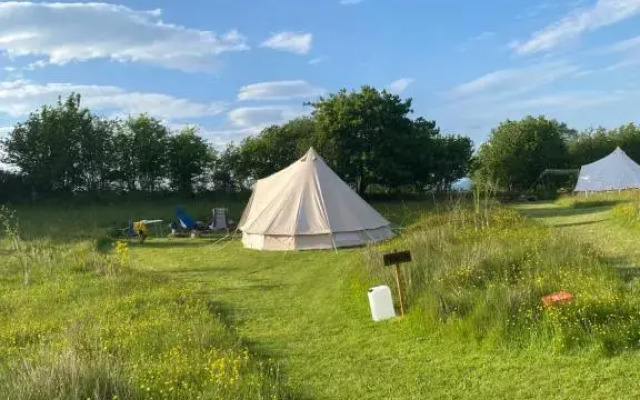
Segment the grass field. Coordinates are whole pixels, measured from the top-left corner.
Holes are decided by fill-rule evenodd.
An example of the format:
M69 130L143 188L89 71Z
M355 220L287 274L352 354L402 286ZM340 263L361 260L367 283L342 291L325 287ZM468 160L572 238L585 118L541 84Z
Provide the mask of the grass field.
M553 228L558 229L584 242L589 243L600 251L617 266L640 267L640 261L639 230L635 227L622 223L614 216L614 210L620 203L624 204L627 200L635 200L635 197L613 195L594 200L587 198L582 198L582 204L577 207L573 204L561 201L555 203L551 202L527 204L521 204L514 207L527 216L533 218Z
M483 305L475 316L436 320L427 294L447 287L423 287L410 280L410 312L406 318L376 324L370 320L366 288L390 279L375 263L384 248L411 246L421 268L465 264L475 268L474 259L484 260L482 267L494 265L503 253L510 264L523 263L519 251L542 259L551 247L557 254L554 259L567 263L594 262L588 271L599 271L600 263L633 268L639 261L634 229L611 220L611 205L579 208L540 202L516 207L520 212L547 225L527 225L516 231L510 228L449 230L459 219L442 220L428 204L376 204L395 224L412 227L397 240L380 248L316 252L257 252L243 249L238 240L200 239L157 239L104 253L97 244L108 231L132 218L170 218L173 205L160 203L74 208L17 208L24 240L21 257L5 237L0 260L0 388L3 398L45 399L184 398L408 399L494 399L639 398L640 391L634 383L640 378L640 358L634 349L605 354L592 342L562 350L543 334L539 340L531 336L515 344L501 336L510 333L490 325L494 340L473 336ZM472 293L486 303L502 287L491 282ZM215 204L187 203L189 209L202 216ZM574 258L570 252L596 248L598 258ZM243 205L234 204L231 211L237 217ZM418 279L414 271L407 271L407 279ZM553 267L542 262L541 272Z

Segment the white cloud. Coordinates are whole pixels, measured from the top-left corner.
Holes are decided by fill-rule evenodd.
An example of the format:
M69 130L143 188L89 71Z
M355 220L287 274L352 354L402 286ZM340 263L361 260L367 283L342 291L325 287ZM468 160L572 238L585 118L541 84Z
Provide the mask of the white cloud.
M301 116L307 114L301 107L287 106L262 106L260 107L244 107L233 109L228 112L229 121L235 126L245 128L261 129L270 125L283 123L287 121Z
M186 70L205 70L215 66L215 57L221 53L247 50L246 38L234 30L218 36L212 31L199 30L163 22L160 10L140 11L120 5L101 3L58 3L2 2L0 6L0 48L11 57L34 56L46 58L31 65L32 69L48 63L61 65L74 61L83 61L93 59L107 59L119 62L143 62L170 68Z
M560 79L577 73L579 70L576 66L563 62L551 62L520 68L505 69L492 72L473 80L459 85L451 90L447 95L451 98L462 98L483 95L495 97L506 97L527 92L556 81Z
M274 34L261 44L262 47L266 47L277 50L291 52L297 54L307 54L311 49L313 36L311 33L299 32L282 32Z
M507 119L518 120L528 115L543 115L563 121L578 129L601 124L614 126L628 121L629 115L633 115L633 108L639 98L630 93L587 91L548 92L535 96L526 95L507 99L489 98L481 97L447 104L440 108L432 110L434 116L445 130L460 132L471 136L476 143L486 139L492 128L496 127L500 122Z
M321 57L317 57L310 60L308 62L309 65L316 65L326 60L326 57L324 56L319 56Z
M481 47L482 43L487 42L496 36L496 33L492 31L484 31L468 38L461 44L456 49L463 52L473 48Z
M518 54L527 54L548 51L570 40L575 39L587 32L611 25L640 14L640 0L598 0L595 4L587 8L575 9L560 20L534 33L530 39L524 42L515 42L511 45Z
M303 80L293 80L291 81L281 81L263 82L244 86L240 88L238 95L238 100L281 100L297 98L309 98L321 95L325 90L315 87Z
M360 3L364 1L365 0L340 0L340 4L343 5L355 5Z
M39 84L26 80L0 81L0 113L6 114L13 117L23 116L45 104L51 104L57 101L58 96L66 97L72 92L81 93L83 105L93 110L108 111L121 114L137 114L145 112L160 118L172 119L181 118L193 118L217 115L224 112L224 105L220 103L201 103L160 93L131 92L114 86L87 85L67 83L53 83Z
M277 105L279 106L245 107L236 108L231 110L227 113L228 124L214 128L197 125L189 125L196 126L199 130L199 134L205 138L217 148L222 149L231 142L239 142L246 137L259 134L262 130L272 125L285 123L289 120L308 114L308 111L299 106ZM167 121L165 124L175 130L179 130L186 126L186 124L174 123Z
M578 109L596 106L616 101L622 98L621 94L617 94L582 91L558 93L545 95L514 101L504 105L507 109L518 110L546 110L551 111L561 109Z
M477 35L469 38L468 41L471 42L477 42L489 40L495 36L495 32L489 31L484 31Z
M586 70L582 70L578 71L572 75L571 76L571 77L576 78L581 78L589 76L599 71L595 70L595 69L588 70L590 69L584 69Z
M202 137L217 148L221 150L228 144L231 142L238 142L248 136L255 135L261 131L255 127L232 129L218 129L205 126L201 124L183 123L177 123L165 120L161 122L172 131L178 132L188 127L197 129L198 135Z
M259 134L264 127L262 126L250 126L252 127L233 129L219 129L209 130L205 129L201 131L201 135L212 143L216 148L223 149L228 144L232 142L238 143L243 139L249 136L253 136Z
M635 102L629 93L610 91L602 92L593 90L571 89L558 89L557 83L561 81L568 86L573 81L594 72L580 69L576 66L564 61L557 61L518 68L499 70L462 84L445 93L443 105L433 110L434 116L445 128L473 135L474 140L485 138L492 128L506 119L519 119L527 115L538 115L542 114L568 122L577 121L592 123L601 123L596 119L590 119L585 110L598 116L604 123L607 119L601 110L614 108L628 101Z
M614 44L605 49L605 53L623 54L624 59L604 69L608 72L615 71L624 68L634 66L640 64L640 36L621 41Z
M516 19L528 19L528 20L537 18L543 15L552 12L557 12L558 10L564 3L560 3L554 0L544 0L532 5L525 8L524 11L516 16ZM572 9L579 6L586 0L577 0L570 3Z
M610 46L608 50L611 52L618 52L625 53L629 52L640 53L640 36L621 41Z
M389 91L394 94L400 94L410 85L414 82L414 78L401 78L389 84Z

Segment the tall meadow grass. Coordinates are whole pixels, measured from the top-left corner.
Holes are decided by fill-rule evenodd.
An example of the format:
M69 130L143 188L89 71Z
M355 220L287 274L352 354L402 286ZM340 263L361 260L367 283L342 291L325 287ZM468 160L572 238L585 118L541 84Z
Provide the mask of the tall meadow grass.
M634 190L626 190L618 192L617 191L589 194L583 194L563 197L557 200L556 204L563 207L572 208L592 208L594 207L611 208L611 216L614 221L627 226L636 227L640 227L640 191Z
M615 191L592 193L582 193L571 195L566 195L559 198L555 201L556 205L567 208L587 208L613 206L620 204L629 202L640 201L640 192L633 190L626 190L624 191Z
M100 244L83 241L62 246L47 239L24 240L11 213L3 208L0 219L3 230L0 249L0 397L10 399L45 400L187 399L290 399L279 367L273 362L253 354L221 317L219 308L202 287L166 281L162 276L140 273L129 253L129 246L123 242Z
M405 294L411 313L420 314L429 329L447 336L464 340L473 339L485 344L504 346L548 348L558 352L586 348L597 349L609 354L640 346L640 284L634 280L624 282L604 257L591 247L568 236L526 219L516 212L493 203L486 203L480 207L459 202L437 213L426 214L412 226L406 234L385 246L368 250L368 270L393 288L395 284L391 271L381 266L381 253L394 248L407 248L412 251L414 262L402 268ZM540 300L544 296L562 289L576 296L572 303L545 308Z

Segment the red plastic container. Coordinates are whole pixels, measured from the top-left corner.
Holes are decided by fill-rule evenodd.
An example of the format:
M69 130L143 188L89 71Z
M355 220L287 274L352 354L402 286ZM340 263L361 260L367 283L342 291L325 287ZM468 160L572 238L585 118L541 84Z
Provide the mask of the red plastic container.
M549 307L560 304L568 303L572 301L574 297L573 295L565 291L558 291L546 296L542 297L542 301L545 307Z

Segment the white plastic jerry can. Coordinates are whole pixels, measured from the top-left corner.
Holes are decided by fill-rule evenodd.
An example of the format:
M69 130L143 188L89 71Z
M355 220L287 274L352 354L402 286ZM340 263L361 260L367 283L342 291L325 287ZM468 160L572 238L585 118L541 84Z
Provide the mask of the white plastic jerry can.
M395 314L391 292L391 291L387 285L374 287L368 290L368 295L373 321L379 321L394 318Z

